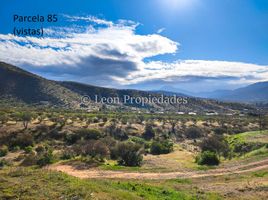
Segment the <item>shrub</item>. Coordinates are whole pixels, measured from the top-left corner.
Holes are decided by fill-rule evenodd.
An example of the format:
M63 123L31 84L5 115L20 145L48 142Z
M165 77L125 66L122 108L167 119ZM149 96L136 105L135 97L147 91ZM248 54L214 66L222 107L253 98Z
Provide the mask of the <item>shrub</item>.
M140 145L144 145L146 149L148 147L149 149L150 145L150 142L149 142L142 138L134 136L133 135L130 139L129 137L129 141L136 143Z
M115 139L123 141L123 140L127 140L128 138L128 136L125 131L124 131L120 128L116 127L112 132L112 135Z
M14 147L17 146L21 148L24 148L28 146L33 146L34 142L33 136L29 133L20 133L15 136L17 137L11 138L10 143L10 147Z
M96 129L81 129L77 131L76 132L76 133L80 139L81 138L83 137L84 139L91 140L97 140L102 137L102 135L100 131Z
M218 128L216 128L213 130L216 135L222 135L227 132L226 128L216 127Z
M107 117L103 117L102 121L106 123L108 120L108 118Z
M50 149L48 149L40 155L38 155L37 163L40 167L45 166L49 164L52 164L54 160L53 151Z
M75 152L69 149L68 149L64 151L63 150L62 156L61 154L60 159L64 160L68 160L74 158L75 156Z
M93 123L98 123L99 121L100 120L96 117L95 116L92 120Z
M173 143L170 141L167 140L163 141L154 141L151 145L150 151L152 155L153 154L156 155L165 154L169 153L173 151Z
M7 155L8 151L8 147L6 145L2 145L4 146L0 147L0 157L3 157Z
M33 151L33 147L32 146L28 146L24 148L25 153L31 153Z
M196 161L199 165L219 165L220 161L215 152L205 151L203 152L199 155L197 156Z
M237 154L242 155L257 149L261 148L264 145L261 143L255 143L249 142L249 143L242 141L238 141L234 144L232 144L234 154L235 153L239 153Z
M37 146L35 149L36 152L40 154L41 153L45 151L45 147L43 146Z
M145 131L143 134L143 138L147 140L149 140L155 137L155 132L153 128L152 124L146 124Z
M120 165L129 166L140 166L142 162L143 158L142 153L142 149L140 145L130 142L122 142L118 144L115 151L119 159L118 162Z
M40 126L39 124L36 128L36 131L43 133L48 133L49 131L49 126L42 124Z
M65 135L65 140L69 146L70 145L71 145L77 142L80 138L81 137L77 134L73 133L69 133Z
M108 157L110 155L110 151L107 145L101 141L91 140L87 142L86 143L82 148L82 155L87 156L91 156L92 158L96 158L102 161L103 161L103 159Z
M203 137L203 133L202 130L196 127L191 127L187 129L185 133L186 137L190 139L196 139L201 137L202 135Z
M35 133L34 135L35 139L40 141L43 140L48 137L49 131L50 131L49 126L45 125L38 125L36 128Z
M66 134L65 131L60 131L60 129L59 131L60 127L57 127L57 128L51 131L47 134L48 137L52 139L59 140L65 137Z
M112 137L108 136L107 137L101 138L100 141L101 141L109 147L109 149L110 149L115 146L117 141Z
M32 117L31 113L27 112L24 112L20 114L19 117L23 122L23 125L26 130L28 126L28 124L30 121Z
M138 118L138 123L141 124L142 124L145 119L146 118L142 115L139 115Z
M225 158L228 157L229 153L230 153L230 149L228 143L224 138L224 137L216 135L214 135L212 136L207 138L202 141L199 145L199 146L203 152L205 151L209 151L214 152L225 157Z
M37 164L37 160L38 158L34 152L30 152L23 160L21 164L23 166L30 166L35 165Z
M6 113L2 112L0 112L0 123L4 123L8 120L8 116L7 118Z
M0 168L4 167L4 166L8 165L8 163L5 159L1 159L0 162Z
M12 151L16 152L14 151L19 151L20 149L20 147L19 146L15 146L12 148Z
M114 122L109 126L107 127L105 131L106 131L107 135L111 136L118 140L127 140L128 138L128 136L125 131L124 131L119 127L116 126L115 122Z

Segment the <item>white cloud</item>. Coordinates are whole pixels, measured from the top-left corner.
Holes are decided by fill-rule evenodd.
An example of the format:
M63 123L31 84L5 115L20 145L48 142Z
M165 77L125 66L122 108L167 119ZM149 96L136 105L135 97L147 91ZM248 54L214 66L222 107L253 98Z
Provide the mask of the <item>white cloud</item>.
M163 32L164 30L165 32L165 28L161 28L157 30L158 35L159 34Z
M64 15L71 21L78 21L80 20L88 22L87 26L81 27L77 26L46 29L47 35L44 39L32 37L16 37L10 34L8 35L0 34L0 60L26 68L36 72L50 73L53 77L66 75L92 84L96 83L108 85L127 85L156 80L163 80L171 82L181 80L190 80L186 77L216 78L225 77L232 77L230 84L237 82L251 82L264 81L268 80L268 66L238 62L217 61L195 60L181 60L169 63L158 61L144 62L145 59L164 54L175 54L180 44L158 34L144 35L140 35L136 33L136 27L138 23L126 20L119 20L116 22L109 21L91 16L84 17ZM157 33L161 33L164 29L160 29Z
M208 78L206 79L215 78L233 78L237 81L230 81L230 83L241 83L261 81L268 81L268 66L259 65L239 62L216 61L196 60L181 60L172 63L168 63L156 61L154 61L147 63L143 63L139 71L133 72L123 79L120 79L120 82L124 82L126 84L133 84L147 81L156 79L165 79L171 81L176 81L179 79L183 80L186 77L191 77Z
M108 58L118 60L122 60L137 61L145 58L168 53L176 53L178 43L174 42L169 39L156 34L148 35L137 35L133 29L132 24L129 26L123 26L122 24L119 26L108 26L104 28L95 29L95 28L79 33L75 32L71 29L72 33L68 32L60 38L47 37L43 39L32 37L16 37L10 34L6 35L0 34L0 48L1 52L0 59L10 63L19 64L29 64L37 67L44 66L55 66L61 63L63 64L76 65L81 58L85 58L89 56L97 56L101 58ZM110 22L106 22L103 20L93 19L103 24L110 24ZM56 29L52 29L48 32L55 36ZM67 29L60 29L60 33L63 34ZM120 23L126 23L121 20Z

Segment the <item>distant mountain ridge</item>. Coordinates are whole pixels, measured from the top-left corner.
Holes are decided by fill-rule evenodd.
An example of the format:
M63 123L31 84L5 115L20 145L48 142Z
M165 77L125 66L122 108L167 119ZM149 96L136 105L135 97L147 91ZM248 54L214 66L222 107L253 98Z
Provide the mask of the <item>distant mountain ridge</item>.
M248 103L268 103L268 82L259 82L247 86L242 88L240 88L233 90L220 90L205 94L204 93L201 97L211 98L220 100L225 101L239 102Z
M16 102L20 102L31 105L40 104L41 102L45 102L53 106L69 108L81 108L81 97L84 95L88 95L89 97L94 99L95 95L102 97L118 97L122 98L122 96L127 95L134 97L159 97L160 95L171 96L173 93L161 91L155 92L125 89L116 89L100 87L74 82L63 81L63 82L48 80L44 78L21 69L15 66L6 63L0 62L0 100L3 101L8 102L12 100ZM254 109L250 106L244 104L234 103L226 103L215 100L211 100L192 97L182 94L178 94L182 97L187 97L189 101L187 105L171 105L153 103L151 104L146 104L145 109L149 109L157 111L162 110L175 112L179 111L190 112L188 111L201 112L212 110L219 112L231 112L235 110ZM139 107L141 106L134 104L132 105L125 104L123 105L112 105L119 109L123 106L124 108ZM98 103L90 102L89 106L102 107Z
M168 93L182 93L188 96L192 96L196 97L212 99L223 101L232 102L249 103L253 104L260 103L268 104L268 81L266 82L258 82L247 86L232 90L218 90L207 92L192 92L178 88L170 87L166 86L162 88L158 91L162 91Z

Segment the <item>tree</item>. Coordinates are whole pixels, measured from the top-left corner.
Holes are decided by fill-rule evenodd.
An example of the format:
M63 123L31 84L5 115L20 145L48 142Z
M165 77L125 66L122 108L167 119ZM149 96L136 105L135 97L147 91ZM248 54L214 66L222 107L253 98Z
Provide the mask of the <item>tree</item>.
M23 112L23 114L22 112L20 117L23 122L23 125L26 130L28 128L28 124L30 121L32 117L31 113L27 112Z

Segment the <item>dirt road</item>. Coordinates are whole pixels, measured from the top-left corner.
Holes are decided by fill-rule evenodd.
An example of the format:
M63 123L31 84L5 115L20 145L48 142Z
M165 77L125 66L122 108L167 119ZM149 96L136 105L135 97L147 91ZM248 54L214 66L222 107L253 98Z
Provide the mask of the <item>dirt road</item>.
M47 169L52 170L60 171L73 176L80 178L94 178L101 179L105 178L116 179L164 179L187 178L193 178L213 176L218 176L232 174L238 174L242 173L268 169L268 159L263 159L265 160L240 165L227 168L222 168L210 170L203 171L181 172L156 173L154 172L145 173L137 172L132 172L104 170L100 170L95 168L79 170L69 165L60 165L58 164L49 166Z

